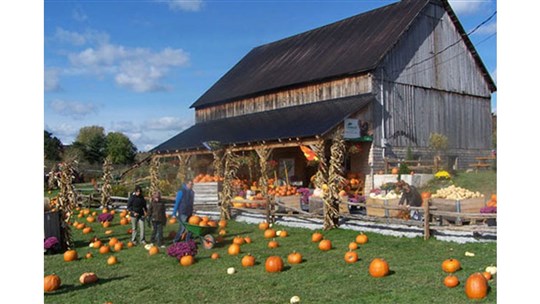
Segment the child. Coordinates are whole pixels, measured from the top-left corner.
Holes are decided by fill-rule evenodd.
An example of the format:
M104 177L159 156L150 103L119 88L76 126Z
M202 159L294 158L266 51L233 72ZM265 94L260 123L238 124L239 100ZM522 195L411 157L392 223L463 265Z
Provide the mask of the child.
M161 194L159 191L155 191L152 195L150 206L148 212L148 216L151 221L153 229L151 236L151 243L157 242L157 246L164 248L163 241L163 227L166 223L166 213L165 215L166 208L164 203L161 199Z

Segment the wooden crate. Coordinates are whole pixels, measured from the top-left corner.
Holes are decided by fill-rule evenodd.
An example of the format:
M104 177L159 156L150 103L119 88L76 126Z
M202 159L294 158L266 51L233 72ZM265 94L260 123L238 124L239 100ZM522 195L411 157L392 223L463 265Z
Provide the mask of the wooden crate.
M297 195L293 195L291 196L276 196L275 199L276 200L288 207L297 208L295 209L300 209L300 197L302 196Z
M366 212L368 216L385 217L392 217L396 218L399 214L399 210L394 210L371 207L369 205L388 206L398 206L400 198L394 199L377 199L369 197L366 200Z
M194 205L217 205L219 200L219 193L222 188L222 182L208 182L206 183L193 183L193 191L195 192L194 201Z
M318 197L314 197L313 196L309 197L309 212L312 213L316 214L323 215L323 202L322 198Z
M462 213L480 213L480 209L484 207L486 203L485 198L474 198L459 200L454 200L439 198L431 198L431 205L437 208L437 211L459 212ZM461 220L456 217L446 216L442 218L451 221Z

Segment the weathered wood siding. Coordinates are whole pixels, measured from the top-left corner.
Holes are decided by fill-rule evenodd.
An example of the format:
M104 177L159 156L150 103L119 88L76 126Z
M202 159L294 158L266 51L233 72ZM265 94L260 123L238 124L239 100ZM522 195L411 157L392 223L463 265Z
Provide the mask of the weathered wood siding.
M373 86L378 102L374 107L374 144L380 147L383 136L381 126L382 116L384 110L384 135L391 147L405 147L410 146L420 148L428 146L430 133L440 133L448 136L450 149L476 149L485 150L491 148L491 134L492 130L490 92L488 83L461 38L456 28L443 8L435 4L430 4L417 19L394 48L389 52L373 75L374 82ZM384 98L380 95L381 81L384 92ZM447 47L459 41L455 46Z
M491 94L488 83L482 74L482 71L476 63L472 55L446 11L441 6L431 3L423 11L396 45L387 55L380 66L384 68L384 79L390 81L462 94L490 98Z
M196 119L196 123L223 118L231 117L271 110L315 102L355 95L371 92L371 86L372 82L368 74L357 76L352 76L347 78L335 80L317 84L308 85L303 87L285 90L278 92L266 94L255 97L243 99L225 104L201 109L196 109L195 113Z

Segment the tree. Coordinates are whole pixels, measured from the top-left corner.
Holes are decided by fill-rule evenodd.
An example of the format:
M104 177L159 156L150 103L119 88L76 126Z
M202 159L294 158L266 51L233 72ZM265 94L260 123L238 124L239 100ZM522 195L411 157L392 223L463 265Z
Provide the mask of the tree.
M57 137L53 137L51 133L45 130L44 133L44 149L45 159L50 160L58 161L62 159L61 158L63 151L63 146L61 142Z
M82 153L84 160L88 161L90 164L97 163L102 163L104 159L105 155L106 145L106 138L104 132L104 128L99 126L90 126L88 127L84 127L79 130L79 133L73 145L77 149Z
M111 160L113 164L132 164L135 160L137 149L127 136L122 133L118 132L109 132L106 137L106 154Z

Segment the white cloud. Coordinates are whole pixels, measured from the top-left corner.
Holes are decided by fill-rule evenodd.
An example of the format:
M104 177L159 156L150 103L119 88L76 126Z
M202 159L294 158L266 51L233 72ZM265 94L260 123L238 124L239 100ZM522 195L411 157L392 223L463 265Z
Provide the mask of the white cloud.
M51 109L55 112L61 115L72 117L74 119L80 119L88 115L93 113L97 113L98 107L94 104L90 103L86 103L75 101L66 101L58 99L54 99L50 104Z
M189 11L196 12L201 10L203 5L203 1L201 0L171 0L167 2L170 9L175 11L179 10L184 11Z
M73 53L68 56L69 60L73 67L70 71L71 73L103 75L108 74L114 74L114 80L118 85L129 89L135 92L147 92L164 90L168 87L160 82L168 73L171 67L180 67L189 65L189 54L180 49L166 48L159 52L154 52L146 48L127 48L123 46L106 43L101 45L96 48L88 48L78 53Z
M60 75L60 69L56 68L45 68L44 75L44 87L45 91L57 91L61 90L59 77Z
M49 131L51 133L56 137L60 139L60 141L64 144L68 144L72 143L75 139L79 132L80 128L74 126L69 124L63 123L59 125L52 125L54 126L47 125L45 126L45 130Z
M184 119L177 117L159 117L161 118L152 119L148 121L143 125L150 130L164 130L181 131L192 125L194 123L190 120Z
M62 28L58 27L55 32L54 37L55 40L60 42L67 43L78 46L83 45L86 43L86 38L82 34L65 30Z
M117 121L111 123L111 132L131 133L135 133L140 132L140 126L135 125L132 121Z
M452 8L456 14L471 14L476 12L480 10L486 2L485 0L449 0L449 2Z

